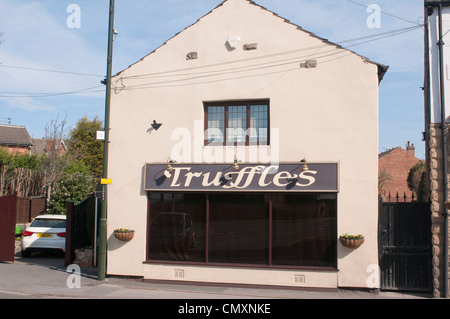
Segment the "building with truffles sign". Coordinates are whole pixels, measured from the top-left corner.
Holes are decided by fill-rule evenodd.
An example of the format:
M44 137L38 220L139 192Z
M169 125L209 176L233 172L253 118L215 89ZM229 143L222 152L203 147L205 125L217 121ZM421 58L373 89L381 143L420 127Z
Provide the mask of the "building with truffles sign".
M248 191L259 191L320 192L338 192L338 164L308 164L308 170L303 169L301 163L295 164L263 165L242 165L234 170L230 164L194 164L174 165L170 171L166 170L166 164L145 164L145 190L150 191L233 191L239 190Z
M345 287L378 288L368 278L367 269L376 269L378 265L377 233L378 221L378 85L388 68L321 38L282 18L250 0L227 0L148 55L113 77L110 121L108 175L112 182L107 188L108 227L107 273L111 275L138 276L150 280L329 288ZM355 250L340 245L339 237L343 233L364 235L364 244ZM134 238L124 243L112 235L116 228L134 229Z

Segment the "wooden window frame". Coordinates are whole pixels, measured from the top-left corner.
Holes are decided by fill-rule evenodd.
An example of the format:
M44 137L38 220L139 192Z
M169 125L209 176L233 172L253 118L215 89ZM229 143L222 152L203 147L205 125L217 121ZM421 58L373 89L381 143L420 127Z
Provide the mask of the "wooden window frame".
M259 99L257 100L236 100L230 101L208 102L204 102L204 146L250 146L254 145L261 146L270 146L270 99ZM252 105L267 105L267 142L250 142L250 138L249 134L245 134L245 142L228 142L227 129L228 131L228 108L231 106L246 106L246 133L250 126L250 110ZM224 107L224 135L223 142L209 142L207 138L208 120L208 107Z

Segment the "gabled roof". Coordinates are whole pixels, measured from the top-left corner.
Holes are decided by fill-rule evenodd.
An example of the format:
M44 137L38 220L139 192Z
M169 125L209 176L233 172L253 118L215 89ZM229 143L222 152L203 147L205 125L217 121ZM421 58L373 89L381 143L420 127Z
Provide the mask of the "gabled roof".
M42 155L50 152L55 149L62 153L68 150L65 143L64 140L60 140L58 145L55 145L55 143L53 139L32 139L33 146L32 149L32 154L38 155Z
M414 144L411 144L410 141L408 141L405 149L403 149L399 146L392 148L378 154L380 155L378 155L379 159L380 159L385 156L397 150L400 150L405 152L412 151L412 154L414 154L415 150Z
M4 125L0 125L0 145L11 146L20 146L24 147L33 146L32 141L27 129L23 126Z
M243 1L247 1L249 4L254 5L273 14L275 16L280 19L282 19L287 23L292 25L296 27L297 29L307 33L311 36L316 38L326 43L351 52L365 60L366 62L375 64L378 69L378 78L379 82L382 80L389 67L390 66L383 65L379 63L372 61L366 57L365 57L345 48L338 44L336 44L318 36L311 32L306 30L299 26L293 23L287 19L283 18L276 13L271 11L264 7L251 0L241 0ZM172 37L167 40L161 45L157 48L139 60L132 64L127 68L129 68L151 55L166 44L170 40L174 38L185 30L193 26L205 17L209 15L218 8L222 6L222 5L231 0L225 0L222 2L209 12L200 18L194 23L177 33ZM127 69L120 71L114 76L116 76L121 73Z
M397 149L401 149L401 147L399 146L397 147L395 147L390 149L378 154L379 159L389 154L395 150Z

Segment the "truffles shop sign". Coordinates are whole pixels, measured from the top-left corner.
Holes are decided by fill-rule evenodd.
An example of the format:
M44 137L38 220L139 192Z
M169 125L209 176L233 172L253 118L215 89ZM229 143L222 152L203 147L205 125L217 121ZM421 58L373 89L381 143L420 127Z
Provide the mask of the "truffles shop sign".
M254 164L240 164L238 169L233 169L230 164L172 164L172 170L166 170L166 164L145 164L144 190L153 191L235 191L239 190L254 191L281 191L304 192L338 192L338 163L308 163L308 169L303 171L301 162L293 164L264 165Z

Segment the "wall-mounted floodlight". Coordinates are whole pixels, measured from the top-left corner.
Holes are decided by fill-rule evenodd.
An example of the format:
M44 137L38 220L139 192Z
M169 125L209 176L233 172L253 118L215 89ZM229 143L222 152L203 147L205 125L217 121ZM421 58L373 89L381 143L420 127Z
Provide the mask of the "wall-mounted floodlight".
M309 170L309 168L306 163L306 160L304 159L300 161L303 165L302 164L301 170L302 172L305 171Z
M171 163L175 163L169 158L167 160L167 164L165 170L165 171L170 172L174 169L173 168L171 164Z
M236 156L234 157L234 161L232 165L232 169L234 170L238 170L239 168L238 162Z
M153 120L153 123L150 125L156 130L158 130L162 124L163 123L157 123L156 120Z

